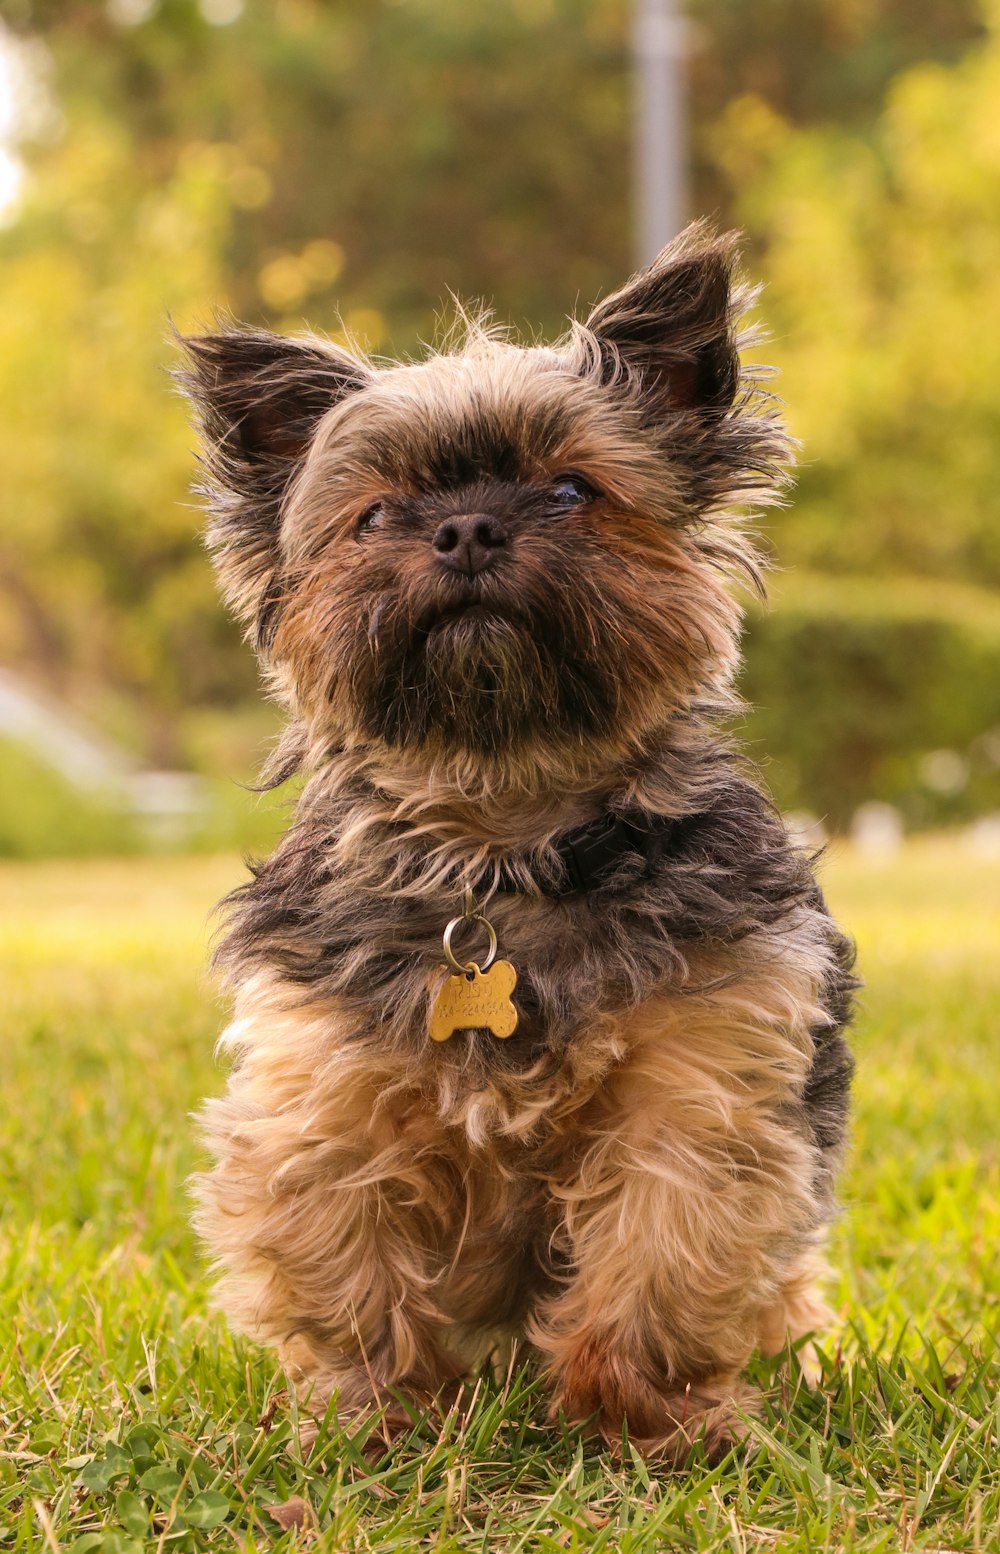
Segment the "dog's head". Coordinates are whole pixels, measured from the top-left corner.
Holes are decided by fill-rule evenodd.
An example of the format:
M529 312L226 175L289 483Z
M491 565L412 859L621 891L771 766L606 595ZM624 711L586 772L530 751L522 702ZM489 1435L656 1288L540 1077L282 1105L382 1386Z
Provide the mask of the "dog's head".
M416 364L378 366L319 338L291 339L239 327L187 341L187 386L200 411L206 449L211 540L225 592L261 656L319 745L368 742L510 766L543 749L625 751L725 683L733 668L738 612L724 586L726 574L753 564L737 533L722 520L727 503L765 497L778 483L788 448L772 406L740 366L735 325L747 295L731 285L733 243L693 227L554 347L521 347L471 324L460 349Z

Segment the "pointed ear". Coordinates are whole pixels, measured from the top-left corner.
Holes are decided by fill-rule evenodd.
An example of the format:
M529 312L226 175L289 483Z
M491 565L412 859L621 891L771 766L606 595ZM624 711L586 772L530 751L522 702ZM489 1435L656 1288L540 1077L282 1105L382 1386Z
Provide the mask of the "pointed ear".
M740 379L733 321L745 304L745 296L733 297L732 279L736 234L715 235L706 222L692 224L659 254L650 266L596 306L585 323L585 333L591 337L589 356L598 358L600 375L605 382L628 380L635 384L641 403L652 418L675 412L722 413L732 405Z
M286 490L303 462L321 418L342 398L374 380L370 365L320 337L293 339L232 324L211 335L178 339L187 361L176 377L195 407L203 442L203 465L208 478L200 489L209 510L208 539L227 601L247 626L250 639L258 649L266 647L280 608L277 573L281 511Z

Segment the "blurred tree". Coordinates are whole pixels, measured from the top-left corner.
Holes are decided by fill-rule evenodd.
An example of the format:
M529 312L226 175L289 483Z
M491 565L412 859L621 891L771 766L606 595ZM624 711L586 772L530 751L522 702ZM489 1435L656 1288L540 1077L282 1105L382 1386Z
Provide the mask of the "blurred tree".
M4 303L0 313L0 455L9 503L0 543L0 658L29 666L55 691L91 703L98 694L146 715L142 734L151 753L163 759L172 753L173 715L184 702L251 689L253 677L215 606L211 576L197 545L198 516L183 498L191 476L190 437L184 412L166 378L168 308L185 324L222 294L220 258L229 221L226 187L232 164L223 147L187 146L166 178L150 183L121 125L92 110L53 150L0 248Z
M500 299L504 314L533 327L559 328L569 310L617 281L631 262L629 0L246 0L1 0L7 24L45 39L55 59L56 93L70 122L95 99L120 122L153 176L166 174L180 144L194 139L238 145L243 155L230 189L236 211L227 254L233 306L246 315L331 320L335 304L374 345L409 351L434 328L434 313L448 293ZM710 131L719 112L736 96L753 93L791 120L866 121L892 75L915 58L956 55L978 31L977 0L700 0L691 0L689 38L696 210L728 209L730 196L710 152Z
M208 319L213 303L278 327L346 325L377 350L416 351L448 293L500 299L505 317L549 331L624 275L630 264L628 0L105 0L0 0L5 25L46 46L60 122L23 149L31 173L22 202L0 229L0 453L10 509L0 542L0 658L27 665L53 687L115 715L145 718L142 739L160 759L175 758L180 709L239 703L254 682L248 658L218 610L188 496L191 438L167 380L166 311L186 327ZM765 308L779 335L784 391L807 447L800 497L781 525L781 556L854 573L878 569L996 581L1000 567L993 492L1000 476L995 403L1000 225L997 180L998 35L960 57L982 30L976 0L690 0L695 206L745 221L771 282ZM873 132L874 107L891 80L888 108ZM947 64L913 65L930 53Z
M751 93L764 99L781 115L799 124L824 120L866 129L877 110L889 81L912 64L931 58L945 62L957 58L983 29L977 0L943 3L939 0L742 0L691 0L688 14L697 19L700 44L693 56L696 115L705 121L736 97Z
M842 573L903 572L1000 585L1000 399L1000 5L987 39L953 67L927 64L908 70L893 83L884 112L866 140L830 128L794 129L757 97L733 103L717 130L717 153L729 176L738 215L759 241L768 284L764 309L780 342L781 386L806 452L793 511L781 521L781 558Z
M504 310L519 321L559 328L580 295L587 301L628 267L631 250L623 163L627 153L626 0L504 0L480 7L463 0L290 0L249 4L230 27L208 25L213 6L180 0L102 6L70 2L56 7L24 3L18 14L45 39L55 59L57 96L70 123L95 99L119 121L153 177L166 175L182 145L194 140L240 148L229 192L235 212L227 255L232 307L248 317L336 324L335 309L372 345L412 351L431 331L448 293L502 298ZM114 18L143 16L129 26Z

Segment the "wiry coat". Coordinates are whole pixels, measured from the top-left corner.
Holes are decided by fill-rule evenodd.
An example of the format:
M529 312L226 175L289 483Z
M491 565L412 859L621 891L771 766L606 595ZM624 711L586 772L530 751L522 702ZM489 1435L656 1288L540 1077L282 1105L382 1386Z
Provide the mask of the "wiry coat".
M292 714L276 770L310 772L291 830L235 897L221 957L235 995L230 1087L204 1114L215 1168L199 1180L199 1226L219 1265L221 1303L238 1326L277 1345L318 1409L336 1389L342 1410L364 1408L393 1388L425 1396L454 1380L502 1333L525 1332L550 1366L555 1404L656 1449L678 1452L700 1428L713 1448L728 1440L741 1370L756 1343L773 1350L824 1321L814 1284L844 1132L851 1061L842 1038L853 986L850 947L830 921L809 866L717 727L732 703L739 613L728 584L758 571L743 531L722 512L732 500L765 500L780 481L787 450L773 404L740 365L733 321L747 299L730 288L731 245L696 227L555 348L522 349L474 328L461 354L379 369L322 341L294 342L239 329L189 342L189 387L204 416L213 542L224 586ZM519 1031L507 1042L477 1029L431 1044L426 1028L444 928L470 885L518 972ZM659 857L628 856L596 890L562 895L559 835L605 811L675 819ZM484 514L498 551L474 576L443 565L434 538L457 514Z

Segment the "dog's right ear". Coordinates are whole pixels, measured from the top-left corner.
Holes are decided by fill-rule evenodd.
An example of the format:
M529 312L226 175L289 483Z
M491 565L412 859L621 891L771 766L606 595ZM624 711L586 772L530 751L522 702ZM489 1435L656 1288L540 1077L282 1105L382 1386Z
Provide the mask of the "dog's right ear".
M195 407L203 442L203 465L208 479L199 488L209 510L208 539L227 601L247 628L247 635L257 650L267 649L281 603L278 570L281 509L286 491L304 459L320 421L339 400L374 380L369 364L319 337L290 338L235 325L201 337L177 337L187 361L176 377Z
M696 221L664 248L651 264L595 307L578 335L589 338L599 374L606 382L628 375L637 386L640 408L654 424L680 412L703 418L721 415L730 409L738 391L740 372L734 324L753 294L733 281L736 233L717 235L706 221Z

